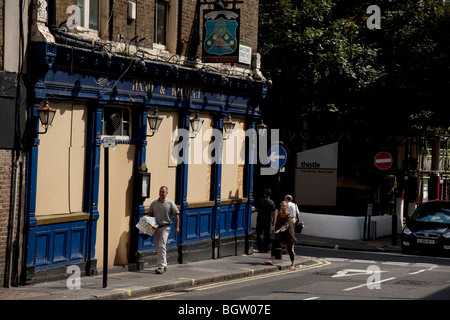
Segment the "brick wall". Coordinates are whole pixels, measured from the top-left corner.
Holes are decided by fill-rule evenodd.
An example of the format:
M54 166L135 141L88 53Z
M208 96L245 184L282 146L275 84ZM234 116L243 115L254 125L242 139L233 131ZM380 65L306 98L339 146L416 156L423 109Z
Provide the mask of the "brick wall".
M154 0L135 0L136 6L136 20L132 21L128 20L128 1L116 1L114 6L113 19L113 40L116 42L120 33L124 36L128 43L130 39L137 35L138 39L147 38L139 44L140 46L147 47L151 45L153 41L153 27L154 5Z
M10 200L11 194L10 190L11 182L11 155L13 153L9 150L0 150L0 286L4 286L4 281L7 259L8 228L10 211Z
M240 44L251 47L253 53L257 53L258 23L258 16L259 0L246 0L241 4L236 4L236 8L240 9L241 15L240 20L241 24L240 29ZM189 1L182 1L182 14L181 19L182 23L181 34L181 41L183 44L183 54L186 50L186 48L190 43L191 39L190 38L194 27L194 23L196 23L196 0L191 0ZM213 5L202 5L201 10L209 9L213 9ZM201 56L201 45L197 49L197 55ZM202 20L200 23L200 28L202 28L203 22ZM202 35L202 29L200 29L200 38Z
M259 0L249 0L244 2L244 4L241 4L241 31L240 38L241 44L252 47L252 52L256 53L258 48L257 37L258 39L258 16ZM239 4L237 7L239 8Z
M109 34L109 25L106 32L101 32L100 36L104 40L108 40L111 35L112 41L119 41L119 36L121 33L126 40L122 41L128 43L130 39L137 35L138 39L147 38L138 46L151 48L153 43L154 33L153 20L154 22L154 6L155 0L133 0L136 5L137 16L135 21L130 21L127 19L128 11L128 0L119 0L114 2L112 21L113 25L112 35ZM251 46L253 53L257 53L258 14L259 0L245 0L244 3L235 5L241 10L241 18L240 41L242 45ZM182 25L178 28L179 54L186 54L188 46L193 43L191 37L197 25L196 16L197 0L184 0L179 2L178 18ZM57 25L67 19L69 14L65 13L69 5L76 4L77 0L57 0ZM202 5L200 9L212 9L213 5ZM201 56L201 45L196 50L198 56ZM105 13L108 17L109 12ZM200 29L200 37L202 32ZM200 26L202 26L201 20Z
M8 242L9 232L9 228L11 223L10 218L12 209L11 205L13 188L12 189L13 175L12 165L13 165L15 151L11 150L0 149L0 288L5 285L6 268L9 260ZM23 240L22 231L19 232L20 237L17 237L17 229L23 229L23 213L25 181L24 172L25 164L25 155L23 152L18 167L18 175L16 201L16 214L14 223L15 227L13 238L14 253L11 277L11 285L16 285L18 282L18 274L21 268L20 263L21 248Z
M71 5L77 5L77 0L57 0L56 3L56 15L57 17L56 22L56 26L58 26L69 17L70 14L66 14L67 8Z

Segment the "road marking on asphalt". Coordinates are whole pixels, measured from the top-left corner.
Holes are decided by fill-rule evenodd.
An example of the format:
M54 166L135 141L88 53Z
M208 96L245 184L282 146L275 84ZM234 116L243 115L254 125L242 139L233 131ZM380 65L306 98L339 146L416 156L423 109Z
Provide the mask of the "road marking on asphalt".
M424 269L419 270L415 272L408 273L409 275L413 275L428 271L430 271L438 267L439 266L431 266L430 268Z
M355 263L363 263L372 264L376 264L377 262L373 260L364 260L352 259L354 260L349 260L350 262Z
M291 273L300 272L308 270L325 266L331 264L330 262L311 257L308 257L312 260L316 260L316 264L308 266L301 266L292 271L290 270L286 270L269 273L268 274L256 275L247 278L241 279L231 280L224 282L208 284L201 286L193 288L188 288L187 291L201 291L233 284L251 281L268 278L287 274Z
M155 294L139 297L132 299L133 300L153 300L168 297L184 294L184 292L174 292L170 291L168 292L167 292Z
M195 279L189 278L180 278L178 279L186 280L190 280L191 281L191 285L194 286L195 284Z
M380 263L386 265L401 266L408 266L411 264L407 262L392 262L386 261L388 262L382 262Z
M251 275L253 276L255 272L255 270L254 269L246 268L240 268L243 270L247 270L251 271Z
M322 257L318 259L321 259L332 262L346 262L376 264L380 263L386 265L401 266L420 267L427 268L424 270L431 270L438 267L438 265L429 263L413 263L405 262L385 261L363 260L352 259L344 258Z
M342 290L345 291L349 291L363 287L367 287L367 285L369 284L366 283L356 286L344 289ZM376 284L382 283L388 281L396 279L396 277L391 277L386 279L374 282L371 282L370 285L372 285L372 286Z
M315 261L316 263L312 265L301 265L297 266L295 270L285 270L268 273L259 275L253 275L246 278L242 278L218 283L213 283L195 287L191 288L184 289L184 292L175 292L171 291L167 292L150 295L138 297L131 300L151 300L169 297L177 295L185 294L189 291L201 291L234 284L268 278L287 274L292 273L300 272L317 268L326 266L331 264L331 262L320 259L313 257L308 257L302 256L308 258ZM194 284L196 279L188 279L193 281ZM254 270L250 269L252 270L252 274L254 274Z
M342 258L330 258L326 257L328 258L322 258L325 260L333 262L345 262L349 260L350 259Z
M435 268L439 266L435 264L425 263L416 263L412 265L415 266L424 267L428 267L432 268L431 267Z
M122 291L126 291L129 297L133 296L132 295L132 293L130 289L116 288L112 290Z
M333 274L332 278L343 277L353 276L364 275L371 275L375 273L387 272L388 271L377 270L373 270L367 269L363 270L357 269L345 269L340 271L338 271L334 276Z
M320 298L321 297L312 297L303 299L304 300L316 300Z

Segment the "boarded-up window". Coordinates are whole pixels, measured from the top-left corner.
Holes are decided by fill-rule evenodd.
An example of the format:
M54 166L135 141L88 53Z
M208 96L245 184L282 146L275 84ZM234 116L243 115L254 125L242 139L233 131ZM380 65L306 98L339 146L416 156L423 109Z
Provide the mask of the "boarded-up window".
M40 141L38 156L37 188L36 193L36 215L63 214L82 211L84 180L86 128L86 107L83 105L75 105L63 103L53 103L50 100L50 105L57 110L52 126L49 128L46 134L39 135Z

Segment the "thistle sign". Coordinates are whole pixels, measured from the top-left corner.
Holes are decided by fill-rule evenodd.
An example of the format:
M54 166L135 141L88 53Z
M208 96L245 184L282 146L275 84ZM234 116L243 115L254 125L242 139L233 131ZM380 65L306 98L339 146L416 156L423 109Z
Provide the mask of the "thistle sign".
M238 62L239 58L239 40L240 18L240 9L228 9L226 10L204 10L203 21L204 21L202 55L203 61L209 63L229 63Z

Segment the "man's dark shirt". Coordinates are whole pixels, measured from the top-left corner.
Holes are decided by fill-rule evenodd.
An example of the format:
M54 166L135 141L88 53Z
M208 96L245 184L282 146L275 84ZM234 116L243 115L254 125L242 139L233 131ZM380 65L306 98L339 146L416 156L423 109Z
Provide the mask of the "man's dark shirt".
M271 221L272 216L272 212L276 210L274 202L268 197L267 198L261 199L255 206L257 210L257 222L265 224L266 223L270 223Z

